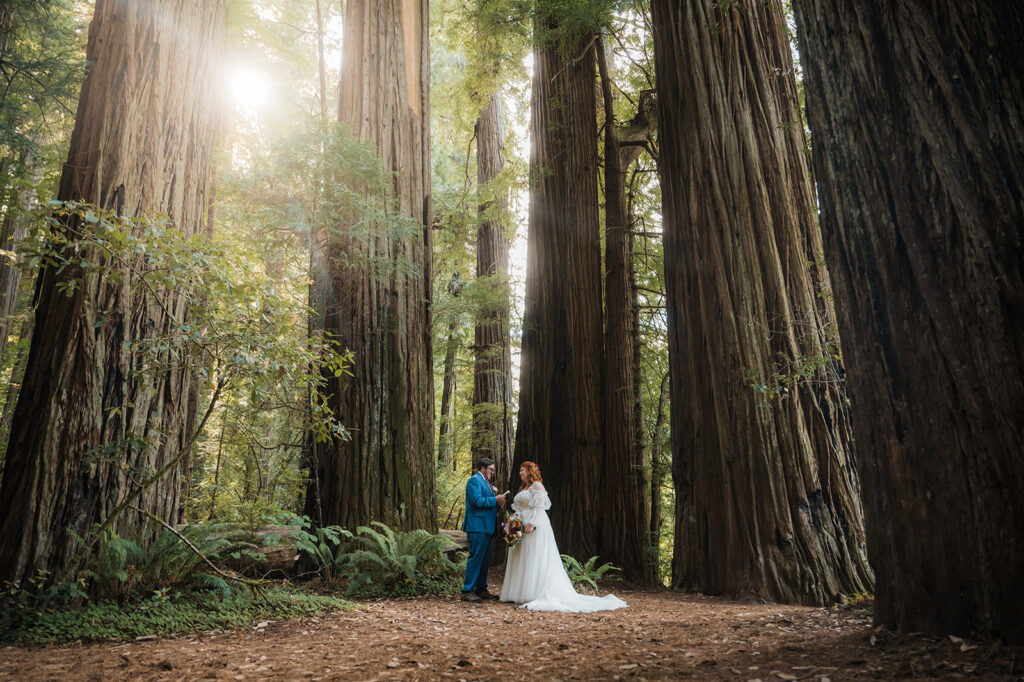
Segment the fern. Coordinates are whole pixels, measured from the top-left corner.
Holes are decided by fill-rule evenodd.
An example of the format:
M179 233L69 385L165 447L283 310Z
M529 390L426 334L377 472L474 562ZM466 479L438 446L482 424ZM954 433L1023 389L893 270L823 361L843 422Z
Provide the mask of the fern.
M344 534L356 548L339 554L338 561L341 576L348 584L346 595L387 595L406 596L429 593L448 593L457 587L461 565L450 560L444 552L450 542L445 536L432 534L422 529L399 533L380 522L372 522L371 527L363 526L357 528L355 534L344 530Z
M200 573L193 576L192 582L196 587L217 593L223 599L229 598L232 594L232 590L230 586L222 577L212 574Z
M585 564L581 564L578 560L569 555L563 554L561 556L564 568L574 586L582 583L586 583L596 590L598 586L597 581L601 580L608 572L621 570L609 562L596 567L597 556L590 557Z
M145 548L130 540L122 538L111 532L104 533L84 574L89 583L88 591L93 598L124 601L131 597L163 592L169 588L188 589L210 589L221 594L230 594L230 589L222 579L206 574L208 567L203 557L215 562L230 555L235 556L250 552L255 546L226 524L194 524L177 531L196 549L191 548L175 533L165 529Z

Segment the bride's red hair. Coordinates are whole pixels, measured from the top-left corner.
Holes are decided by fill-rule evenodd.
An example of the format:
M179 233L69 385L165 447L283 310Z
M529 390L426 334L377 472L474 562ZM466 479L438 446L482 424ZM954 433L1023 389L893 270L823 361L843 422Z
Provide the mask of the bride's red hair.
M523 490L530 487L535 482L542 482L541 472L537 465L533 462L529 461L525 461L521 463L520 467L526 470L527 474L527 480L521 485L520 490Z

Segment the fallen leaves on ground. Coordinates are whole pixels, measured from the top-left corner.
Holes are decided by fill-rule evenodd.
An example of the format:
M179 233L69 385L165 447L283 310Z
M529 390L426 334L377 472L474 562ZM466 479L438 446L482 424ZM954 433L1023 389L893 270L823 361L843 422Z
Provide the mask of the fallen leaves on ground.
M823 681L925 678L954 679L1017 679L1024 664L1024 649L957 638L899 634L872 628L866 609L844 610L748 603L676 593L617 589L616 593L629 603L628 609L592 614L537 613L494 601L475 606L452 597L368 602L360 611L275 622L262 622L243 632L220 632L126 643L59 647L5 647L0 650L0 679L144 679L148 680L213 679L477 680L533 678L539 680L814 680Z

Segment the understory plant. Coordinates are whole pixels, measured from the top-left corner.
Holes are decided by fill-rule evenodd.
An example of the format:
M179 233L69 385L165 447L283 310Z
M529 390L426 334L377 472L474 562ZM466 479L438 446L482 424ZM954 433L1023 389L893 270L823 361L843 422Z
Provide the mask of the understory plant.
M229 524L192 524L177 530L163 529L145 549L135 542L105 531L83 575L86 580L84 586L88 594L95 599L125 601L135 598L196 590L210 590L224 597L231 595L231 588L226 578L229 574L221 570L219 564L230 558L238 559L245 555L258 560L263 557L255 552L256 546Z
M23 609L17 618L10 618L10 613L0 608L0 642L27 643L62 643L80 641L107 641L130 640L140 636L188 633L214 629L235 630L248 627L255 621L315 615L327 612L353 608L352 604L331 596L314 595L277 587L262 591L258 596L243 590L225 597L208 592L204 593L167 595L156 594L128 608L114 601L93 601L80 608L66 609Z
M354 534L348 531L342 531L352 549L341 554L339 558L341 577L347 584L345 596L408 596L451 593L460 587L464 561L454 562L445 554L452 542L446 536L419 529L406 532L392 530L384 523L373 521L371 527L359 526Z
M311 569L306 575L315 574L329 584L337 582L345 586L345 597L409 596L451 593L460 587L465 555L460 553L457 561L450 560L448 553L453 548L450 539L441 534L431 534L428 530L396 531L376 520L369 526L359 526L354 533L336 526L313 528L309 518L285 515L284 521L295 529L285 541L293 545L304 557Z
M592 556L583 564L570 555L562 554L561 558L565 569L574 586L578 588L582 584L589 585L590 589L596 590L598 586L597 581L601 580L606 574L612 571L619 571L620 569L609 562L597 567L598 556Z

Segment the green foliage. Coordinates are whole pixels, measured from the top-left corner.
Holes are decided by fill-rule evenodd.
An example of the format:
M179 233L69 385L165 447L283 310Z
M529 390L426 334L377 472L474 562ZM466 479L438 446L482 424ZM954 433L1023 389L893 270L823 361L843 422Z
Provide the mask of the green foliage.
M381 522L372 522L371 527L359 526L354 533L336 526L313 528L309 517L283 513L276 517L277 522L290 526L293 531L283 540L300 552L311 566L311 571L305 575L316 574L328 584L339 582L346 586L345 596L371 597L384 596L408 596L451 593L460 586L464 565L450 560L444 551L452 544L446 536L432 534L426 530L396 531Z
M85 607L57 611L23 607L0 607L0 641L15 643L65 643L79 641L107 641L130 640L140 636L181 634L216 629L234 630L250 627L255 621L309 616L354 607L350 604L334 597L307 594L282 588L271 588L257 597L244 592L223 597L211 593L188 595L158 593L136 604L126 605L110 601L89 602Z
M125 340L125 351L134 354L137 379L142 381L183 363L196 368L208 391L218 390L224 401L211 423L221 434L211 446L210 440L200 441L197 463L211 462L207 454L226 445L238 454L226 468L242 473L239 487L225 486L220 501L226 508L216 508L221 471L215 471L211 481L200 475L189 510L244 521L246 516L261 518L268 509L295 504L304 486L298 459L307 434L321 441L349 436L327 405L325 377L346 375L353 356L328 336L307 334L310 314L304 289L307 275L293 279L279 277L260 256L258 244L224 235L182 235L168 220L146 216L118 217L75 202L51 202L41 220L46 226L27 253L31 262L52 268L61 278L57 287L68 295L94 296L99 284L131 288L147 307L166 309L170 322L150 334ZM96 456L118 457L120 448L147 447L147 438L128 433L125 439ZM97 312L96 326L117 322L102 311ZM205 397L201 407L208 410L210 397Z
M17 614L29 609L51 609L56 606L65 606L85 600L89 597L83 590L86 585L86 578L82 577L75 581L56 583L52 582L50 571L43 569L38 569L34 576L28 579L27 583L4 581L0 595L0 631L7 614Z
M615 11L624 7L629 3L622 0L545 0L537 4L535 30L539 31L538 39L543 43L556 45L566 58L576 57L578 52L586 47L585 42L589 37L604 33L612 23Z
M330 526L314 528L311 519L307 516L300 516L287 512L281 512L272 518L273 523L289 527L291 532L282 539L267 537L266 542L274 542L283 541L304 556L307 564L311 566L311 571L303 575L304 577L314 573L330 583L339 577L342 538L343 530L338 526Z
M6 202L7 192L20 186L37 184L42 179L52 188L62 158L64 145L72 127L78 93L85 70L84 48L86 35L81 4L72 0L5 0L0 16L0 73L4 86L0 91L0 157L13 162L0 181ZM32 169L47 166L39 178L32 179ZM3 14L9 16L11 22L5 25Z
M341 531L350 541L345 551L338 558L341 579L349 584L344 595L365 597L382 596L413 596L423 594L445 594L454 592L460 587L463 564L451 561L444 552L451 542L446 536L433 534L421 529L406 532L396 531L379 522L373 522L372 527L360 526L356 532Z
M136 355L139 378L164 372L169 366L191 361L200 367L200 376L224 382L244 382L252 391L272 393L287 379L299 379L304 388L316 391L322 386L322 372L344 372L352 354L342 354L331 339L298 340L287 332L310 312L297 305L240 246L203 235L183 235L166 219L146 216L120 217L83 203L52 201L44 219L49 228L39 234L36 248L30 252L34 262L54 269L60 280L56 288L71 297L78 290L93 292L101 281L105 285L123 285L144 294L146 304L163 308L172 319L169 330L155 330L150 336L125 340L125 348ZM322 441L346 432L325 408L311 411L316 418L309 426ZM182 298L187 305L188 314L164 307ZM96 326L113 322L99 310Z
M841 602L837 606L844 608L870 607L874 599L874 594L866 592L847 594L842 595Z
M194 524L182 528L178 531L193 547L169 530L164 529L147 548L142 548L137 543L108 532L103 535L83 575L88 581L83 585L91 596L98 599L123 601L154 594L164 594L169 591L212 590L223 596L229 596L231 589L223 577L214 573L203 557L218 564L229 557L239 558L244 554L252 558L262 558L255 551L255 545L247 540L248 535L237 530L227 524Z
M569 555L563 554L561 556L564 567L575 588L584 582L596 591L598 586L597 581L601 580L606 574L612 571L621 571L609 562L597 567L597 556L590 557L585 564L581 564L578 560Z
M120 537L114 533L104 532L84 574L91 584L90 588L93 593L109 599L124 601L132 591L132 575L135 565L144 563L144 552L135 542Z

